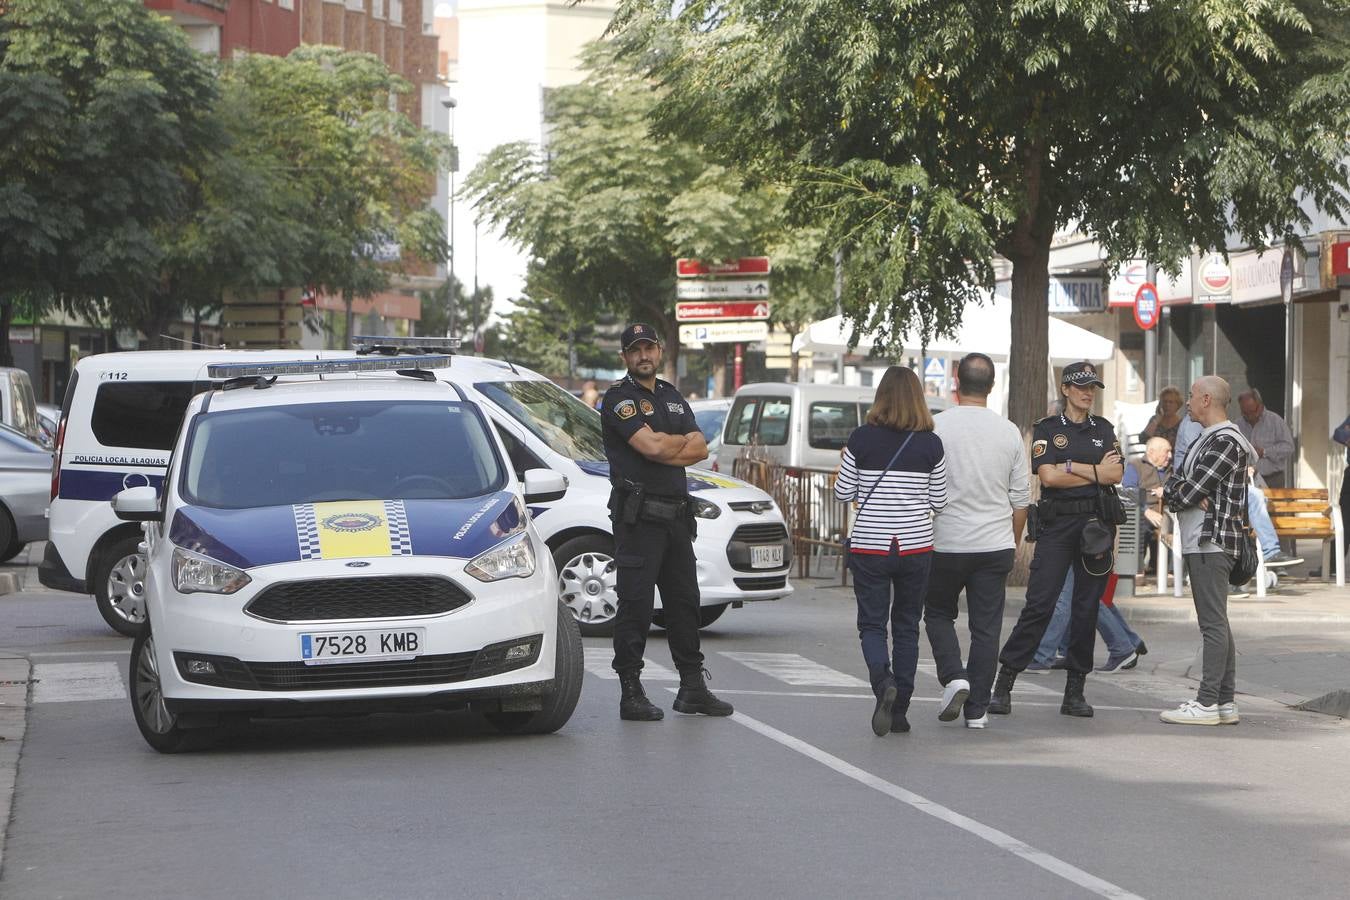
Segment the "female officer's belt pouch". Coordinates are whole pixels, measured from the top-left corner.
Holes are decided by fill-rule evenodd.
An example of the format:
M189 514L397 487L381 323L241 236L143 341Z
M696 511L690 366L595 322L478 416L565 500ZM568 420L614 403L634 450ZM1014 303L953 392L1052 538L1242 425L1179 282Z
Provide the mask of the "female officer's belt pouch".
M1086 520L1082 531L1081 552L1084 569L1089 574L1095 576L1103 576L1111 571L1114 561L1114 551L1115 529L1096 518Z

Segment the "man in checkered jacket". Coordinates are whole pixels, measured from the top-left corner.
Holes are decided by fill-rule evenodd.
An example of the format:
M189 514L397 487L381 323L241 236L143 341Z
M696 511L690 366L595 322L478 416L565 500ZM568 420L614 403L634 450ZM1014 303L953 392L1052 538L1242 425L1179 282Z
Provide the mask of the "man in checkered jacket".
M1191 388L1188 407L1191 418L1204 428L1191 446L1183 463L1164 486L1163 500L1168 509L1178 513L1182 548L1203 641L1202 678L1197 698L1160 715L1165 723L1202 725L1235 724L1240 720L1234 700L1235 672L1235 649L1227 614L1229 575L1244 537L1243 512L1246 506L1246 469L1255 452L1226 414L1232 391L1226 381L1216 376L1203 376Z

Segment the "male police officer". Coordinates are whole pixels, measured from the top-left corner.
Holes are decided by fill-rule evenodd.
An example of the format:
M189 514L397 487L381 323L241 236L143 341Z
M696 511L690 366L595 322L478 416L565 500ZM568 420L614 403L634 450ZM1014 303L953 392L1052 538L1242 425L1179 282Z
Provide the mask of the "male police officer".
M1091 362L1075 362L1063 368L1061 412L1035 423L1030 463L1042 486L1041 498L1035 509L1037 541L1024 608L1000 654L1000 668L988 712L1007 715L1011 712L1011 691L1017 675L1031 662L1053 614L1056 601L1071 566L1074 574L1066 684L1061 714L1088 718L1094 714L1083 693L1087 673L1093 670L1097 608L1111 568L1111 549L1119 516L1119 503L1110 487L1122 481L1124 466L1112 424L1091 414L1095 388L1105 387Z
M707 446L690 407L674 386L656 377L663 353L655 331L646 324L633 324L622 333L621 348L628 375L608 389L602 401L603 437L612 485L610 509L614 533L619 608L615 619L613 667L621 683L620 718L627 720L656 721L664 715L646 696L639 681L646 640L652 618L655 587L660 587L670 652L680 675L680 688L673 706L677 712L718 716L731 715L733 707L715 697L706 687L699 643L700 598L693 547L694 519L683 467L707 458Z

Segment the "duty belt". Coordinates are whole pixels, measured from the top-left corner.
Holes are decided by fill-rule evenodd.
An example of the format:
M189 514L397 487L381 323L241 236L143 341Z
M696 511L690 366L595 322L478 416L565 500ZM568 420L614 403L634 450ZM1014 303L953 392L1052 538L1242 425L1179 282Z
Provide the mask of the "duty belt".
M684 516L687 511L687 501L683 499L660 497L647 495L642 498L640 515L649 520L665 522L674 521Z
M1040 501L1047 506L1047 511L1053 516L1062 516L1084 514L1097 512L1099 502L1094 498L1062 499L1048 498Z

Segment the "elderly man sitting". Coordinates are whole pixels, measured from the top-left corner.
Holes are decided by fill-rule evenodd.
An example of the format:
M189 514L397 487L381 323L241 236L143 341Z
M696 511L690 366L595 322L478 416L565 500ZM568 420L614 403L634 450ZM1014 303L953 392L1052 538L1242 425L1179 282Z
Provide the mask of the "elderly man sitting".
M1156 566L1157 543L1156 536L1161 527L1166 534L1170 529L1170 521L1162 512L1162 488L1171 473L1170 463L1172 452L1171 444L1164 437L1152 437L1146 442L1144 456L1130 462L1126 469L1122 483L1123 488L1143 488L1147 502L1143 512L1145 518L1143 538L1149 556L1145 571L1152 571Z

